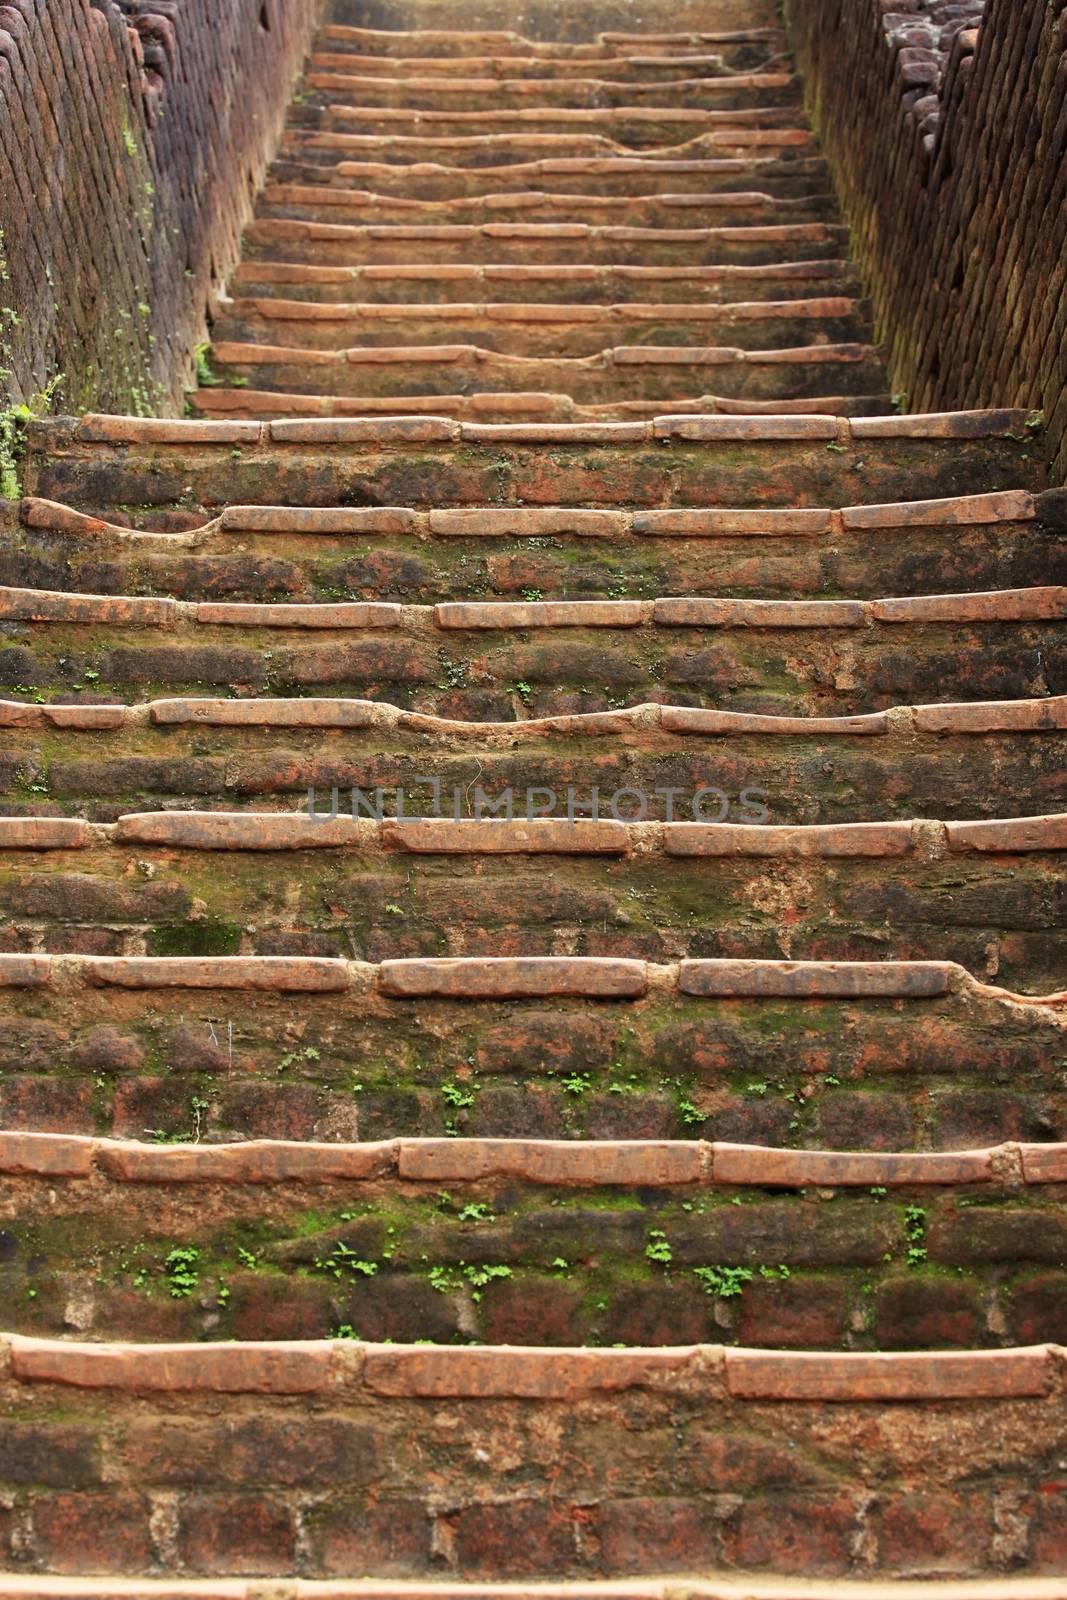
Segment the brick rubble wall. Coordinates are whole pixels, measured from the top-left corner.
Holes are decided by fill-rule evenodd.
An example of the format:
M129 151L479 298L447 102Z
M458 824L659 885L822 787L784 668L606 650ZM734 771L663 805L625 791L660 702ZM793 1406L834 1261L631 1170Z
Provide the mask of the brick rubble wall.
M195 347L204 337L209 297L238 258L241 232L273 148L320 6L317 0L11 0L0 7L0 390L27 400L62 373L59 400L65 410L108 409L146 414L180 410Z
M1044 410L1058 478L1067 477L1067 325L1065 285L1067 193L1067 5L1064 0L988 0L978 29L969 3L925 7L922 0L786 0L786 12L810 104L854 237L854 246L873 299L878 333L886 343L893 382L911 411L1010 403Z

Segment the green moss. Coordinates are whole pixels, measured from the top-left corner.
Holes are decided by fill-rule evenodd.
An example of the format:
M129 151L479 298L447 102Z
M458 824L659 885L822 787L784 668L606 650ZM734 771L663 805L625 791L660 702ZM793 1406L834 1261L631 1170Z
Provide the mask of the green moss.
M240 945L241 931L239 924L212 918L160 925L150 931L148 941L149 953L154 956L227 956L237 954Z

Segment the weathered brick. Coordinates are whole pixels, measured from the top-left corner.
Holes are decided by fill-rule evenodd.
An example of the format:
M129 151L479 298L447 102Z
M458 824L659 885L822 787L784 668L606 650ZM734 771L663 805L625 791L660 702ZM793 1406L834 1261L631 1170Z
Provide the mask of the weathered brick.
M296 1533L290 1509L280 1500L273 1500L261 1493L247 1494L195 1494L182 1501L179 1517L178 1546L183 1562L194 1572L269 1576L291 1571L294 1559Z
M918 1492L894 1494L880 1499L874 1520L879 1565L896 1574L931 1576L944 1573L968 1573L986 1567L993 1528L992 1506L988 1495L977 1492L957 1494Z
M37 1553L52 1571L65 1574L142 1573L152 1560L147 1503L136 1493L112 1490L107 1493L57 1493L37 1498L32 1512Z
M99 1441L92 1429L70 1424L44 1424L3 1421L0 1425L0 1475L7 1483L59 1487L82 1487L99 1484L101 1477Z
M374 1439L371 1429L341 1418L317 1418L313 1429L302 1419L287 1420L251 1417L178 1428L159 1422L132 1423L123 1440L123 1459L126 1469L147 1486L192 1485L217 1485L252 1490L263 1484L292 1487L335 1484L339 1487L362 1487L373 1471ZM209 1515L229 1516L229 1507L209 1507Z

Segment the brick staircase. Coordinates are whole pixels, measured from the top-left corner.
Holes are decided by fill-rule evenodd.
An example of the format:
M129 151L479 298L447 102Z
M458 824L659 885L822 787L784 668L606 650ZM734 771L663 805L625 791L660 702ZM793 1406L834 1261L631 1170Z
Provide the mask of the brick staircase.
M772 5L529 6L524 39L508 6L333 1L186 421L93 416L32 426L20 518L0 550L0 910L0 1283L3 1287L0 1600L403 1600L743 1600L931 1594L958 1600L1064 1600L1067 1551L1064 1327L1067 1296L1063 563L1067 496L1047 483L1039 420L1014 410L897 416Z

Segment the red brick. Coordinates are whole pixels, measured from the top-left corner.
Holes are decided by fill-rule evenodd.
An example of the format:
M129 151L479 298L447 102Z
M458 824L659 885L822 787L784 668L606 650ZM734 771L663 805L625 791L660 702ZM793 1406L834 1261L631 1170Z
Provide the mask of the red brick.
M847 1330L847 1288L843 1283L828 1279L791 1278L783 1281L757 1279L746 1286L739 1302L737 1336L740 1344L802 1349L832 1348L841 1344Z
M698 1571L714 1568L721 1563L721 1528L711 1505L694 1499L639 1497L609 1501L600 1506L598 1523L602 1563L609 1574Z
M727 1548L731 1563L743 1568L766 1569L782 1573L798 1573L806 1577L833 1576L846 1572L850 1568L852 1543L857 1529L856 1509L847 1494L813 1495L809 1497L778 1495L748 1499L742 1506L737 1528L728 1535Z
M183 1562L196 1573L273 1576L291 1571L295 1558L295 1530L291 1513L285 1505L259 1493L242 1495L196 1495L182 1501L179 1517L178 1546Z
M544 1577L569 1572L576 1563L575 1520L565 1505L548 1505L540 1496L499 1501L486 1500L446 1515L456 1566L465 1577L520 1578Z
M887 1349L967 1348L980 1344L982 1329L977 1287L968 1282L955 1282L941 1278L901 1277L878 1284L874 1299L875 1334L878 1344Z
M264 1484L291 1487L333 1487L339 1490L362 1487L374 1473L375 1439L372 1429L346 1419L308 1415L297 1418L237 1417L223 1421L201 1422L173 1419L131 1422L124 1435L121 1449L124 1470L138 1482L155 1487L175 1485L221 1486L253 1490Z
M989 1567L993 1519L990 1498L980 1493L946 1494L935 1492L896 1493L880 1497L874 1521L879 1566L895 1574L925 1576L953 1573L964 1575Z
M58 1493L39 1497L34 1503L33 1518L36 1548L40 1559L54 1572L66 1574L142 1573L152 1562L152 1548L149 1535L148 1508L139 1495L114 1489L106 1494Z
M311 1515L313 1545L324 1576L350 1579L354 1572L371 1572L380 1577L422 1577L431 1565L432 1519L426 1505L414 1499L398 1498L329 1505Z

